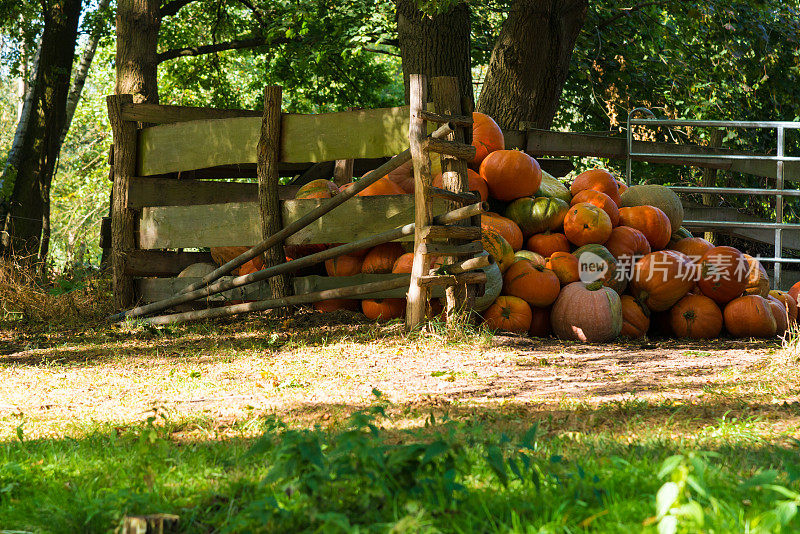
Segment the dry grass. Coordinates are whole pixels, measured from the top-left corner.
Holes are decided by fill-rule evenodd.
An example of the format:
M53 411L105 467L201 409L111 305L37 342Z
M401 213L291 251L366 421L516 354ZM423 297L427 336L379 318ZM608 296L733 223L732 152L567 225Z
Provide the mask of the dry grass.
M0 260L0 316L12 326L22 327L46 324L50 326L73 326L98 321L112 311L111 281L109 277L96 272L66 273L47 283L43 283L30 271L12 262Z

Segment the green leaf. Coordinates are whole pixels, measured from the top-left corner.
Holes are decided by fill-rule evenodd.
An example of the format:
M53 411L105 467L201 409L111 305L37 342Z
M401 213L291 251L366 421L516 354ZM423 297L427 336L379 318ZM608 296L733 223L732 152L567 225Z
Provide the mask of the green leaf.
M672 473L681 463L684 459L683 455L673 455L664 460L660 469L657 475L657 478L663 478Z
M665 516L659 521L658 526L658 534L675 534L677 531L678 522L676 517L672 516Z
M770 483L774 482L778 475L778 472L775 470L767 470L759 473L747 480L740 484L739 489L746 489L758 486L763 486Z
M505 487L508 483L508 476L506 470L505 462L500 448L496 446L490 446L487 452L487 461L490 467L498 477Z
M664 517L668 513L670 509L677 501L680 492L678 484L671 482L667 482L661 486L656 495L656 514L659 519Z

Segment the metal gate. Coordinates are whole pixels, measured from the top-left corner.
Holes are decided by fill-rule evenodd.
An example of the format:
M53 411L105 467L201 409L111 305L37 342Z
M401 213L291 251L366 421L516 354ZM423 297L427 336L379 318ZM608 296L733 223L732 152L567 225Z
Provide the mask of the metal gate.
M693 220L685 220L683 224L688 228L705 229L709 230L731 228L774 228L774 253L772 258L759 258L759 260L774 263L774 286L779 289L781 281L781 265L785 263L800 263L800 259L783 257L782 236L783 230L794 231L800 230L800 224L784 224L784 197L800 197L800 190L784 189L784 163L788 161L800 162L800 157L785 156L785 131L791 129L800 129L800 122L780 121L725 121L703 120L672 120L658 119L649 109L639 107L629 112L627 122L627 150L626 173L627 183L631 183L631 166L632 156L646 157L649 162L658 163L660 159L667 158L674 159L678 158L693 159L697 158L766 160L776 162L776 177L774 189L718 187L673 186L669 188L678 193L710 193L724 195L776 196L775 220L769 223L757 222ZM632 126L642 126L740 128L777 129L776 155L700 154L673 154L638 152L633 151ZM645 114L651 118L633 118L637 114Z

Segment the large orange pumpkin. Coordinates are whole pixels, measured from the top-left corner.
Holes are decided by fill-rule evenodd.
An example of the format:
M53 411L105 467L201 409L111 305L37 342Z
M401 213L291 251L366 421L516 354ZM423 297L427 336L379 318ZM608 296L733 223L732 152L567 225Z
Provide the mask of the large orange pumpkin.
M394 319L401 318L405 315L406 307L406 299L400 298L386 298L384 299L365 299L361 301L362 311L367 318L371 320L388 321Z
M486 201L489 196L488 186L485 179L479 174L471 169L468 169L468 191L477 191L481 197L481 201ZM442 173L438 173L433 178L431 186L443 188L443 177Z
M363 260L361 272L371 274L391 273L395 263L404 253L401 243L391 242L381 244L374 247L367 253Z
M633 297L630 295L621 295L621 303L623 324L621 332L621 335L636 339L644 336L647 332L650 325L649 310Z
M384 176L357 194L360 196L371 196L394 195L407 194L396 182L390 181L388 177Z
M703 238L697 237L690 237L688 238L683 238L669 246L670 249L679 251L688 256L693 262L698 262L703 255L709 250L715 246Z
M556 274L562 287L567 285L580 279L579 268L579 260L575 255L565 252L554 252L547 260L545 266Z
M355 299L330 299L326 300L320 301L314 303L313 306L316 311L325 312L331 312L340 310L357 311L361 310L361 303Z
M792 285L790 289L788 290L788 294L792 296L795 300L797 303L798 301L798 293L800 293L800 281Z
M720 334L723 324L723 315L718 305L711 299L703 295L687 295L677 302L670 311L670 325L674 334L681 338L706 339L714 339Z
M721 305L725 304L742 295L748 283L749 264L743 254L735 248L726 246L719 246L708 250L699 261L700 271L697 285L701 292Z
M797 322L798 306L794 298L786 292L778 290L771 290L769 295L781 301L784 305L786 307L790 322L791 325Z
M251 247L242 246L237 247L211 247L210 251L213 260L216 264L221 266L247 251ZM234 276L238 276L248 274L263 269L263 260L260 254L229 273Z
M619 209L616 203L605 193L591 189L587 189L580 192L571 199L571 206L581 202L588 202L596 206L606 212L610 219L612 226L617 226L619 222Z
M585 190L593 190L602 192L609 196L618 207L621 203L621 198L618 184L613 176L606 170L597 168L583 172L577 176L570 187L570 191L573 197Z
M532 314L530 306L526 301L520 298L512 296L500 296L495 301L483 314L484 321L487 327L494 330L500 330L522 334L528 333L532 319Z
M776 298L771 296L767 299L776 323L776 335L781 336L789 329L789 318L787 310L783 303Z
M652 250L654 251L663 249L669 242L672 232L670 222L668 218L664 212L658 208L651 206L636 206L632 207L620 208L620 225L634 228L642 232L645 236L650 244Z
M413 170L413 161L409 160L386 175L389 180L395 183L406 193L414 193L415 189Z
M526 245L528 250L535 252L546 258L550 257L555 252L570 252L570 244L565 235L561 233L554 233L546 232L532 235L527 241Z
M587 202L583 202L571 206L564 220L564 232L568 240L577 246L582 246L588 244L602 244L606 242L611 235L612 227L611 221L606 212L592 204Z
M725 327L733 337L760 337L767 338L776 336L777 325L768 300L758 295L746 295L734 299L725 306L723 314Z
M770 281L767 273L760 261L747 254L743 255L749 266L748 273L747 285L745 289L745 294L757 294L765 298L769 296L770 288Z
M329 276L353 276L361 273L363 258L357 255L345 254L326 260L325 264L326 271Z
M306 184L299 188L295 195L295 199L318 199L331 198L339 193L339 188L334 182L324 179L317 179Z
M525 259L513 263L503 275L503 293L521 298L532 306L543 307L551 305L558 296L560 289L559 279L552 271Z
M647 254L635 264L631 284L632 294L652 311L664 311L670 308L684 296L693 287L694 283L692 279L693 265L689 258L679 252L668 250L663 250Z
M561 339L595 342L605 342L610 341L618 337L622 329L622 319L621 302L617 293L612 289L604 286L599 281L586 285L582 282L574 282L563 288L552 308L551 315L551 325L555 334Z
M472 143L476 148L476 153L469 166L478 171L483 160L491 153L505 148L504 136L502 131L495 121L487 115L479 112L473 112Z
M531 324L529 328L528 335L532 337L547 337L552 331L550 319L551 307L537 307L531 306L532 317Z
M523 197L534 195L539 188L542 176L541 169L537 161L527 154L518 150L498 150L488 155L480 165L480 174L485 179L492 197L504 201L510 201Z
M522 231L516 223L512 220L499 214L492 212L488 212L481 215L481 228L491 228L501 235L511 246L514 251L520 250L524 243Z
M609 238L604 245L614 257L621 261L625 258L629 258L624 261L635 261L639 258L651 252L651 247L645 236L639 230L626 226L618 226L612 230Z

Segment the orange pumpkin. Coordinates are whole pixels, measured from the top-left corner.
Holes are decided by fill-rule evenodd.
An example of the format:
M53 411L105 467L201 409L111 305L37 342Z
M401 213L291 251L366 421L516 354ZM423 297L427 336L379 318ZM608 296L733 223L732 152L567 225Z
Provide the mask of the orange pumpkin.
M620 225L634 228L642 232L648 240L653 251L661 250L668 244L672 233L670 222L667 216L661 209L651 206L637 206L631 207L620 208Z
M570 244L565 235L561 233L554 233L546 232L532 235L527 241L527 249L540 255L546 258L550 257L555 252L570 252Z
M500 296L495 301L483 314L484 321L487 327L493 330L500 330L522 334L526 334L530 327L532 319L532 312L529 304L524 300L520 298L512 296Z
M770 297L767 299L776 323L776 335L781 336L789 329L789 319L787 310L783 303L774 297Z
M413 161L411 159L387 174L387 179L397 184L406 194L414 193L415 189L413 170Z
M587 189L580 192L571 199L571 206L581 202L588 202L596 206L606 212L610 219L612 226L617 226L619 222L619 209L616 203L606 194L600 191Z
M481 241L484 249L494 260L503 273L514 263L514 252L510 244L497 232L489 228L482 228L482 237Z
M772 290L768 293L773 297L776 298L782 302L786 308L791 325L797 322L798 307L794 298L786 292L778 290Z
M387 298L383 299L365 299L361 301L362 312L369 320L388 321L394 319L401 318L405 315L406 307L406 299L400 298Z
M679 240L669 247L670 249L679 251L688 256L693 262L698 262L703 255L709 250L715 246L703 238L697 237L688 237Z
M798 301L798 293L800 293L800 281L792 285L790 289L788 290L788 294L792 296L792 299L793 297L797 303Z
M577 246L582 246L588 244L602 244L606 242L611 235L612 227L611 221L606 212L592 204L586 202L582 202L571 206L564 220L564 232L568 240Z
M531 306L532 318L528 332L529 337L537 337L541 338L546 337L552 332L550 321L550 317L551 307L535 307Z
M390 181L388 177L384 176L357 194L360 196L371 196L394 195L407 194L396 182Z
M543 307L551 305L557 299L560 289L560 283L556 275L550 270L525 259L513 263L503 275L503 294L520 297L532 306Z
M618 226L612 230L609 238L604 245L614 257L619 260L625 258L631 258L627 261L635 261L651 252L651 247L645 236L639 230L626 226Z
M537 161L527 154L518 150L498 150L488 155L480 165L480 174L485 179L492 197L504 201L511 201L522 197L533 196L539 188L542 176L541 169Z
M478 192L481 198L481 201L486 201L489 195L488 186L485 179L479 174L471 169L468 169L468 191L474 191ZM438 173L434 177L431 185L439 188L443 188L443 177L442 173Z
M374 247L367 253L363 260L361 272L369 274L391 273L395 263L404 253L402 245L394 242L380 244Z
M642 338L647 332L650 324L649 310L633 297L630 295L621 295L622 316L623 322L621 335L634 339Z
M723 325L723 315L718 305L711 299L703 295L687 295L677 302L670 311L670 325L675 335L681 338L706 339L713 339L719 336Z
M251 247L242 246L237 247L211 247L210 252L213 260L216 264L221 266L247 251ZM261 255L259 255L237 268L231 271L231 276L239 276L251 273L263 269L263 260Z
M747 254L743 255L748 264L748 274L747 285L745 289L745 294L757 294L763 297L768 298L770 291L770 284L768 274L760 261Z
M631 284L632 294L652 311L665 311L671 307L686 294L694 285L692 278L693 264L686 256L678 252L669 250L663 250L647 254L635 264Z
M621 203L621 194L617 182L613 176L606 170L597 168L583 172L577 176L571 185L570 190L573 197L582 191L587 190L593 190L602 192L609 196L618 207Z
M480 168L481 162L491 153L505 148L504 136L502 131L495 121L487 115L479 112L473 112L472 139L472 145L476 147L476 154L469 166L476 170Z
M299 188L295 195L295 199L318 199L331 198L339 193L339 188L334 182L324 179L317 179L306 184Z
M322 312L332 312L340 310L357 311L361 310L361 303L355 299L330 299L328 300L318 301L313 304L314 310Z
M580 279L579 272L579 259L574 255L567 252L555 252L548 258L545 266L556 274L562 287L567 285Z
M325 267L326 271L329 276L353 276L361 273L363 258L356 255L346 254L329 259L325 261Z
M697 283L698 287L703 294L711 298L720 305L725 304L742 295L748 283L749 266L743 254L735 248L726 246L719 246L708 250L701 258L699 264L700 268L699 279Z
M521 230L517 224L512 220L494 212L488 212L481 215L481 228L491 228L501 235L507 241L514 251L520 250L523 245L523 235Z
M733 337L757 337L768 338L776 336L777 325L768 300L758 295L746 295L734 299L725 306L723 314L725 327Z

